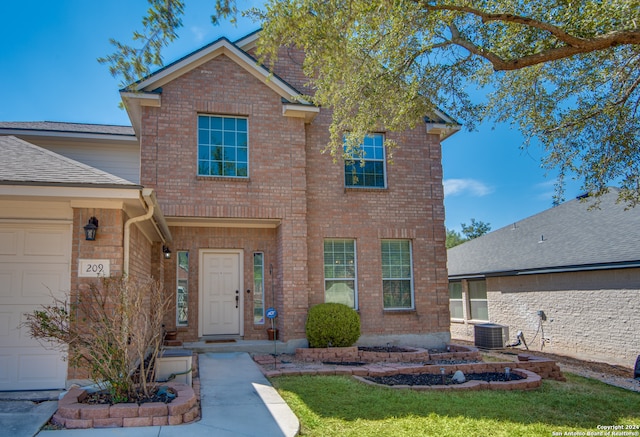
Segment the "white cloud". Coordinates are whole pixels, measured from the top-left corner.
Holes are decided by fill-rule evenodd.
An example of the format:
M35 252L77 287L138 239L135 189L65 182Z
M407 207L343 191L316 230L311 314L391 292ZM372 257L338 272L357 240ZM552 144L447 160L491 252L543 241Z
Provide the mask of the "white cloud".
M472 179L443 179L444 191L444 196L451 196L467 194L477 197L485 196L493 192L493 188L480 181Z
M201 43L204 39L207 33L207 31L201 27L197 26L193 26L189 28L194 37L195 42L197 43Z

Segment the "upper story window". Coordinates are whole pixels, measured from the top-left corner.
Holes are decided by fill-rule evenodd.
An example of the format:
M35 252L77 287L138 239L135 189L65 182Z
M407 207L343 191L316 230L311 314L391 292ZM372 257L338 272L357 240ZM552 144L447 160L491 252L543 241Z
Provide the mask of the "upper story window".
M351 151L345 162L345 187L386 188L384 138L383 134L369 134L364 139L363 144Z
M248 139L247 118L238 117L198 115L198 176L207 176L239 177L244 178L248 177Z

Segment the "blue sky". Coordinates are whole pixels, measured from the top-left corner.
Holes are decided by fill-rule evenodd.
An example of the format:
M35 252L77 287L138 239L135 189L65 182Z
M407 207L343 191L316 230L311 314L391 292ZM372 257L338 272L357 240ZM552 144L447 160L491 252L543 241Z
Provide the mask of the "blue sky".
M3 24L0 31L0 121L58 121L126 125L130 124L125 111L119 109L118 81L109 74L107 66L99 64L96 59L113 51L108 38L127 41L134 29L142 29L141 19L147 7L146 0L111 0L107 1L65 0L55 2L40 0L23 0L3 3ZM494 127L487 124L472 132L462 131L443 142L443 157L446 221L446 227L460 231L460 223L469 223L471 218L490 223L494 231L551 207L554 178L540 167L541 150L534 146L525 151L520 150L522 139L518 132L505 126ZM222 36L233 40L258 29L258 24L242 19L237 27L226 24L215 28L209 21L214 2L210 0L187 0L184 26L179 32L180 37L165 49L164 60L169 63ZM579 194L579 182L569 182L566 193L567 200Z

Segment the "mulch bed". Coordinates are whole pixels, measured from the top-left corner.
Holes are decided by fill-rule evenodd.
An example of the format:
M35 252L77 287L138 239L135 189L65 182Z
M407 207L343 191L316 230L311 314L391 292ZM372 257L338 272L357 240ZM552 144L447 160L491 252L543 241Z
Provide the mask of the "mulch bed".
M176 398L177 393L173 388L160 386L153 389L147 397L142 391L138 391L133 399L129 399L129 402L134 402L139 405L151 402L159 402L167 404ZM98 392L90 393L80 402L86 404L103 405L107 404L112 406L114 403L111 394L105 391L100 391Z
M359 352L360 351L372 352L385 353L403 353L414 352L414 349L409 349L401 347L393 346L381 346L371 347L362 346L358 347Z
M396 375L373 377L366 377L364 378L376 383L393 386L396 385L420 386L437 385L450 385L461 384L452 379L452 375L444 375L444 384L442 375L436 374L398 374ZM522 376L512 373L508 376L504 373L486 373L465 374L466 381L473 380L477 380L489 382L498 382L515 381L524 379Z

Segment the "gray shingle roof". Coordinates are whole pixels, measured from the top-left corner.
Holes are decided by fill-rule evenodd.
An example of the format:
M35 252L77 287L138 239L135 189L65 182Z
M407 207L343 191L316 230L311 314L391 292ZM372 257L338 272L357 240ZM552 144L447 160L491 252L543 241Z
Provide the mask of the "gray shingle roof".
M39 122L0 122L0 129L14 129L32 131L47 131L54 132L77 133L98 134L117 135L134 136L134 129L130 126L108 125L74 123L41 121Z
M0 136L0 184L9 185L35 185L82 186L121 188L135 188L139 186L131 182L103 171L65 157L12 136Z
M609 193L602 197L599 209L588 209L592 203L588 198L585 202L575 199L455 247L448 250L448 268L450 277L480 275L495 273L513 273L536 270L568 268L584 268L601 264L608 264L640 262L640 208L625 210L624 204L617 204L618 189L611 189Z

